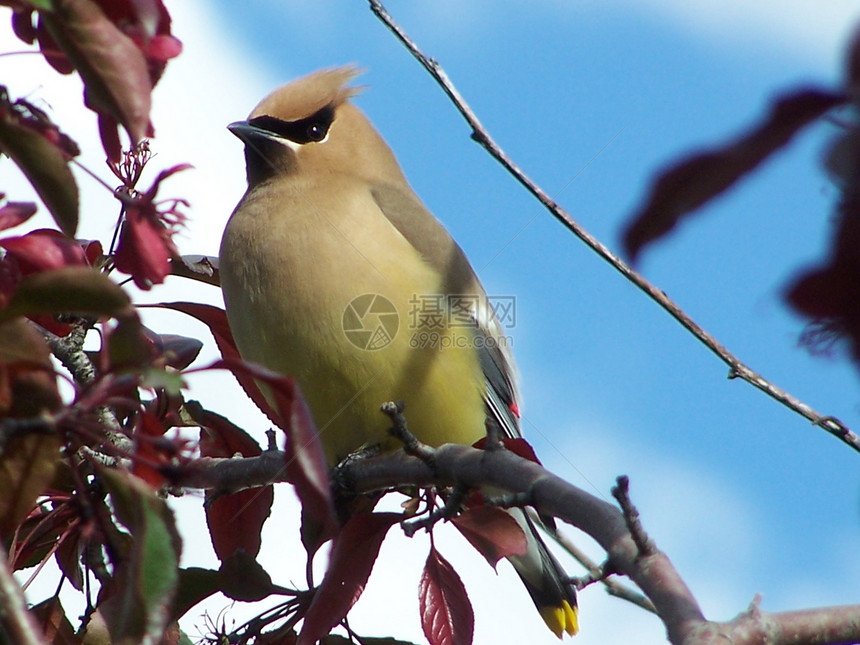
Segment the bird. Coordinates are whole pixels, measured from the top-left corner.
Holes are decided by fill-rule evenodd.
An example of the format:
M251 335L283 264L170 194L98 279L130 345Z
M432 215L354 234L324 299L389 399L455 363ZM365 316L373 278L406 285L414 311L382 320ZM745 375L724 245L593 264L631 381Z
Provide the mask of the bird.
M518 382L509 343L492 305L466 255L411 188L391 148L351 99L363 89L350 84L362 70L354 65L321 69L273 90L243 119L227 126L244 144L247 189L226 224L219 252L220 278L229 326L241 357L296 379L305 395L330 467L360 450L395 450L400 444L387 432L392 422L379 411L383 401L404 401L410 432L431 447L453 442L471 445L485 436L488 419L508 437L520 437ZM529 548L524 555L509 557L547 626L560 638L578 632L576 589L521 508L509 509L525 532Z

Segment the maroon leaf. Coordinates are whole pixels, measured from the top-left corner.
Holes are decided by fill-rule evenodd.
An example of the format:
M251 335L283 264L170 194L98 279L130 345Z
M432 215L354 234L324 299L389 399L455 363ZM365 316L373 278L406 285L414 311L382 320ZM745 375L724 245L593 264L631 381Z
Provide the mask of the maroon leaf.
M425 636L431 645L471 645L474 627L474 614L463 583L448 561L440 555L432 545L419 585L419 603L422 626Z
M84 587L84 577L81 562L81 556L85 547L85 541L80 531L75 531L66 533L61 540L60 544L55 554L55 558L58 565L63 574L72 586L79 591L83 591Z
M523 529L515 519L507 512L499 508L484 506L470 508L451 521L475 549L479 551L494 569L500 558L525 555L528 543Z
M690 156L664 171L654 182L647 203L635 216L624 234L625 252L634 260L645 245L672 230L681 218L729 188L745 175L753 170L769 156L788 143L799 130L845 100L846 96L816 89L797 90L777 100L767 118L750 132L729 145Z
M261 546L261 530L270 513L274 495L273 485L260 488L245 490L232 494L219 496L205 504L206 518L214 550L219 559L223 561L240 549L253 558L258 554ZM196 402L186 402L186 409L194 420L202 427L199 445L201 456L229 458L237 454L247 457L259 456L262 452L257 442L244 431L224 417L204 409Z
M320 526L321 539L327 539L336 533L338 525L328 478L328 465L310 412L298 385L292 377L280 375L259 365L239 360L223 359L211 367L229 369L236 374L242 373L259 381L266 386L275 408L275 421L287 436L285 451L285 467L288 478L295 488L303 508Z
M354 514L335 539L327 572L312 601L304 618L304 622L296 645L311 645L324 636L345 617L363 591L371 572L382 542L388 530L400 520L400 515L395 513Z
M85 85L85 102L93 111L111 116L125 127L134 144L146 136L148 131L152 84L145 58L135 43L110 20L96 3L90 0L57 0L53 5L53 11L41 12L40 17L50 36L81 75Z
M157 347L160 353L169 367L178 370L182 370L186 368L196 359L203 347L203 343L199 339L172 334L159 334Z
M0 230L5 230L18 225L26 221L37 212L37 207L35 203L31 202L7 202L4 206L0 207ZM4 196L0 193L0 200Z
M223 358L238 361L240 357L231 333L225 311L217 307L200 303L180 302L162 303L153 306L176 310L191 316L205 324L209 329ZM245 392L258 408L274 423L280 426L279 416L271 406L259 388L255 380L247 372L241 370L232 372Z
M156 440L164 436L165 428L156 416L150 412L144 411L138 415L134 433L135 445L135 457L133 461L132 473L157 490L167 483L167 479L157 466L169 464L169 459L157 446Z
M170 272L169 259L178 254L172 237L176 230L184 221L185 217L179 210L180 205L188 205L184 200L171 200L167 208L154 201L161 182L177 172L190 168L189 164L181 164L159 173L150 189L138 197L122 196L125 207L125 216L115 257L115 265L119 270L132 275L135 284L142 289L149 289L155 284L160 284Z
M59 598L55 596L47 599L32 607L29 613L34 617L43 637L42 642L49 643L53 645L80 645L84 640L77 635L74 628L68 619Z
M135 284L138 288L147 290L156 284L161 284L169 273L169 259L173 254L172 241L169 245L165 239L163 226L158 222L144 216L139 209L128 212L121 230L115 258L115 265L117 269L132 276Z
M67 266L86 266L88 262L84 249L79 243L67 237L58 231L49 229L38 229L21 236L8 237L0 240L0 247L4 248L10 256L16 259L23 275L51 269L60 269Z
M541 463L531 445L524 439L520 437L502 437L501 441L506 448L520 457L541 465ZM485 449L487 438L483 437L473 444L476 449Z
M288 477L295 487L303 508L319 525L319 539L324 540L334 535L338 526L328 476L328 465L310 411L297 383L291 378L285 378L284 388L272 388L278 409L288 421L286 429L285 463Z

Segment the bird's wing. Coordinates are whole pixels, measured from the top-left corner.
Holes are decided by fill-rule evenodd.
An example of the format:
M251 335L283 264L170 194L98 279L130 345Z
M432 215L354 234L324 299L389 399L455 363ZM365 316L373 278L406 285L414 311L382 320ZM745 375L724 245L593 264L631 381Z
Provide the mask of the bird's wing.
M485 397L488 413L499 425L504 436L521 437L518 411L520 398L516 382L517 378L508 338L503 334L501 326L479 280L464 253L441 224L410 189L388 184L371 187L372 196L385 216L404 238L443 276L443 285L447 294L466 294L479 296L471 313L476 323L475 345L487 383Z

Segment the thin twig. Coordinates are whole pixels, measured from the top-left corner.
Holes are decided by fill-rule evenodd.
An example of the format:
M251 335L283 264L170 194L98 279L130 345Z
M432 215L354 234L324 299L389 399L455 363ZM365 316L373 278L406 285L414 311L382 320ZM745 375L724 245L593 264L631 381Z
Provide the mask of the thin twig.
M624 517L625 522L641 556L649 556L654 554L655 548L644 529L641 522L638 511L629 496L629 478L625 475L617 477L616 484L612 489L612 494L618 502Z
M835 417L823 415L752 370L700 326L663 292L630 267L579 224L512 161L491 137L440 66L434 59L427 57L393 19L379 0L368 0L372 11L434 78L472 129L471 137L477 142L535 197L542 203L559 222L667 312L729 367L729 378L740 378L844 442L860 453L860 437Z

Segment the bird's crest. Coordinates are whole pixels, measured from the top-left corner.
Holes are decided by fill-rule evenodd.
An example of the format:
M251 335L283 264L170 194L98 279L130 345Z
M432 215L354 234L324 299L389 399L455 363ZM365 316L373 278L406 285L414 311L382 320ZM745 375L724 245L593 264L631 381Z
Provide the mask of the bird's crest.
M361 87L346 87L347 83L364 71L354 64L340 67L320 70L286 84L273 91L254 108L249 118L253 118L265 115L270 116L286 121L294 121L309 116L329 105L336 107L361 91Z

